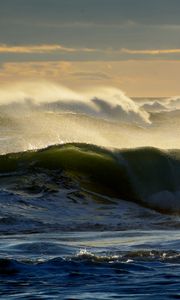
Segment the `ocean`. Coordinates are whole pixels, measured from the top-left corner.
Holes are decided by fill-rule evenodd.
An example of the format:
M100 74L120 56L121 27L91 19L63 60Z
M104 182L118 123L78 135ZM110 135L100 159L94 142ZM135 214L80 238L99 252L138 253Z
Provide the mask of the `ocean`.
M57 84L45 82L37 83L25 82L20 84L2 85L0 93L0 266L0 299L104 299L180 299L180 233L180 142L179 138L180 124L180 97L142 98L130 98L117 88L96 88L80 92L70 90Z

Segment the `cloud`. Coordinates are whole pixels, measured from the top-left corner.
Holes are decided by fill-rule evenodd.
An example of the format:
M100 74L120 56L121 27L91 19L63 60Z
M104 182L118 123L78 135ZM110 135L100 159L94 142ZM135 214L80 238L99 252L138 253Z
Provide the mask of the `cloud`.
M151 55L153 56L165 54L165 55L174 54L180 54L180 48L170 49L134 49L122 48L118 50L110 48L101 49L93 48L80 47L80 48L73 47L69 47L59 44L50 44L28 45L19 45L13 46L15 45L0 44L0 54L43 54L64 53L70 54L77 53L100 53L106 55L114 55L118 56L126 54L127 55ZM88 76L88 74L84 73L82 74L74 74L74 76Z
M7 0L5 1L0 1L0 18L1 22L7 23L7 18L13 22L19 22L23 21L32 25L40 23L47 23L51 24L56 23L77 23L112 24L120 24L125 22L128 20L137 22L143 24L180 24L179 16L180 6L179 0L153 0L149 1L139 0L134 1L132 0L85 0L78 0L74 1L72 0L31 0L31 5L27 5L27 1L21 0Z
M65 52L69 53L80 52L94 52L98 51L98 49L88 48L76 48L66 47L60 44L51 44L31 45L21 45L15 46L4 44L0 44L0 53L4 53L21 54L42 54L58 52Z
M123 48L122 50L121 48L121 51L122 53L140 55L153 55L170 54L180 54L180 49L156 49L150 50L152 49L140 50L135 50Z
M36 62L38 61L34 62L27 62L15 63L17 62L9 63L5 63L1 66L0 71L0 84L3 82L14 81L20 79L20 80L24 79L29 80L34 79L32 80L40 79L45 80L43 79L60 80L61 78L65 80L66 76L67 76L68 72L72 71L72 67L70 62L66 61L59 61L61 62L53 61Z
M108 80L112 78L110 75L103 72L87 72L81 71L79 72L75 72L68 74L71 75L73 77L75 77L79 79L96 80Z
M87 86L91 91L92 87L107 86L107 85L123 89L128 95L145 97L172 96L180 95L180 88L179 84L180 72L180 60L163 60L159 59L155 60L151 59L147 60L138 60L128 59L130 60L116 61L84 61L43 61L21 62L8 62L0 65L0 86L7 83L25 80L30 81L46 80L60 83L71 88L79 90L83 89ZM109 79L97 79L96 75L98 73L100 78L102 73L109 76Z

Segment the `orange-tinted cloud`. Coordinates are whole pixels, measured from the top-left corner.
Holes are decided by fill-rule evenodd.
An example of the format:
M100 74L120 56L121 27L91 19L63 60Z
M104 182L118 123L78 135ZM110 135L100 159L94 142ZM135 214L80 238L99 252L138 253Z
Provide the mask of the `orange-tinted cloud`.
M78 61L53 61L19 62L13 62L5 63L0 66L0 86L9 82L24 81L40 81L46 80L59 83L73 89L78 90L101 86L111 86L119 88L126 92L130 96L140 96L144 97L149 96L173 96L180 95L180 88L179 84L180 72L180 60L125 60L123 61L89 61L84 62Z
M76 48L66 47L60 44L51 44L33 45L23 45L13 46L4 44L0 44L0 53L4 53L25 54L32 54L36 53L43 54L57 52L67 52L71 53L76 52L93 52L98 51L97 49L89 48Z
M114 55L118 58L122 55L124 54L129 55L147 55L156 56L166 54L164 55L175 54L180 54L180 48L172 49L143 49L145 50L137 49L132 49L124 48L117 50L107 48L103 49L90 48L82 47L84 48L69 47L59 44L50 44L28 45L16 45L16 46L4 44L0 44L0 53L8 54L6 53L15 54L44 54L63 53L67 53L71 54L76 53L99 53L110 56Z
M133 50L124 48L122 49L121 50L122 53L130 54L145 55L143 54L148 55L153 55L170 54L180 54L180 49L156 49L150 50L152 49L140 50Z

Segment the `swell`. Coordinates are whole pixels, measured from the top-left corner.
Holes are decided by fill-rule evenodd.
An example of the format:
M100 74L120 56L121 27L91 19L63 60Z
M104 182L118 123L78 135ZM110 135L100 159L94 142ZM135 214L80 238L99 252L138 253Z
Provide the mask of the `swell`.
M42 173L50 173L54 171L58 174L65 174L77 182L82 186L87 189L101 194L136 202L140 204L157 210L162 212L171 213L180 213L180 155L179 151L164 151L154 148L143 148L119 150L117 149L108 149L89 144L70 143L67 144L51 146L45 149L16 153L12 153L0 156L0 169L1 177L17 176L17 174L26 174L31 173L35 174Z
M180 259L180 255L179 251L169 250L144 250L124 252L117 251L115 252L102 253L98 254L82 249L77 254L73 255L59 257L49 258L38 258L14 259L6 257L6 258L0 257L0 276L9 275L13 275L22 272L22 273L31 272L32 274L38 272L58 272L60 268L63 269L63 268L71 270L69 269L77 268L78 266L83 267L82 264L85 265L101 267L101 265L108 267L115 265L117 268L117 264L122 267L125 262L128 265L124 265L125 269L131 271L131 263L144 262L150 262L173 263L179 263ZM142 269L145 269L146 267L142 265ZM134 269L133 264L132 269ZM140 266L137 267L140 268Z
M19 259L5 258L0 257L0 277L5 276L10 276L15 275L19 273L27 274L28 276L29 273L34 276L42 274L47 274L50 276L54 273L63 273L66 271L72 272L73 270L77 270L77 268L92 267L101 268L102 267L111 268L118 267L122 269L122 272L126 270L128 274L130 271L148 270L148 266L143 265L140 263L147 262L164 263L179 264L180 260L180 255L179 251L169 250L144 250L124 252L117 251L115 252L102 253L98 254L82 249L77 254L73 255L59 257L49 258L28 258L24 259L20 258Z

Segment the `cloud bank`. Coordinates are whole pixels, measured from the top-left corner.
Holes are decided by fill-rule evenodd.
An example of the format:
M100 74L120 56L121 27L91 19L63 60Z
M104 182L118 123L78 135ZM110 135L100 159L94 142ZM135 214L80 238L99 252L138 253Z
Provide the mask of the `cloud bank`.
M76 48L66 47L60 44L51 44L33 45L23 45L13 46L5 44L0 44L0 53L10 53L23 54L21 53L28 54L38 53L40 54L58 52L70 52L68 53L77 52L91 52L98 51L97 49L89 48Z

